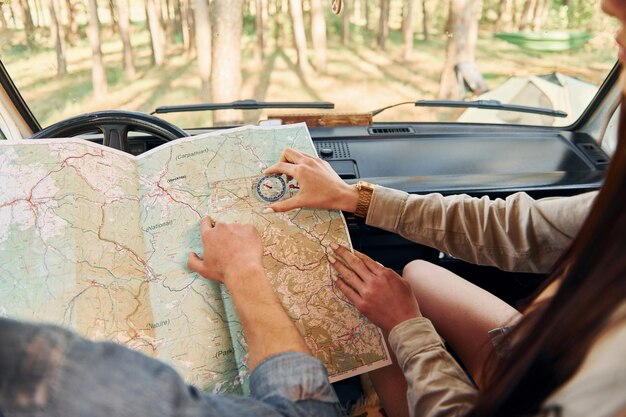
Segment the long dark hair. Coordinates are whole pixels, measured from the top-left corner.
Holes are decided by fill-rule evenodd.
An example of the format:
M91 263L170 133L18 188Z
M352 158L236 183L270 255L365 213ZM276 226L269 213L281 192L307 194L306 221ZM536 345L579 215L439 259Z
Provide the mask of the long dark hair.
M588 217L569 249L557 263L553 272L543 288L556 280L560 281L559 289L553 297L528 313L509 335L513 347L509 354L500 360L495 359L488 362L486 387L470 416L522 416L541 412L542 403L559 387L575 374L595 341L613 326L626 321L624 315L616 316L617 309L626 302L626 108L622 102L618 134L619 140L604 182Z

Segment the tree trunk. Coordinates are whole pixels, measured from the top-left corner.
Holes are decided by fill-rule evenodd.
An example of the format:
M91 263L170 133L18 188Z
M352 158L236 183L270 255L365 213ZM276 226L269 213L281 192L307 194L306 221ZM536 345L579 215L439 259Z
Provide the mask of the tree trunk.
M520 19L518 28L520 32L521 31L527 30L533 17L533 14L535 7L536 0L526 0Z
M181 16L181 30L184 50L188 53L190 53L192 48L191 34L190 15L190 0L180 0Z
M298 67L303 74L307 74L310 72L310 68L307 56L307 44L304 26L304 23L302 7L302 0L289 0L289 7L292 19L293 34L297 53L297 63Z
M311 0L311 25L312 41L314 53L314 65L317 71L322 72L326 72L327 56L327 38L324 6L322 0Z
M165 60L165 32L162 24L160 6L160 1L156 0L146 0L146 10L148 25L153 53L153 61L156 66L161 66Z
M34 23L35 27L43 27L47 26L43 16L44 15L42 10L43 8L41 2L41 0L34 0L35 12L35 16Z
M537 0L535 7L533 19L532 23L533 31L540 31L543 23L546 10L546 5L547 5L545 0Z
M423 31L424 41L428 41L429 39L428 18L428 11L426 5L426 0L422 0L422 9Z
M34 30L34 25L28 0L19 0L19 3L22 23L23 23L28 47L32 49L35 45Z
M182 15L181 10L182 12L181 0L174 0L173 7L173 14L174 14L173 18L174 22L173 24L174 28L174 33L181 33L182 35Z
M438 99L459 99L463 97L466 84L473 92L478 93L486 90L486 85L475 63L475 49L477 37L477 27L476 0L451 0L448 24L451 35L448 39L448 43L445 62L441 77Z
M110 12L110 19L111 17L110 26L113 33L117 32L119 26L118 21L118 17L116 11L115 4L115 0L108 0L108 4Z
M92 76L93 94L94 98L99 99L107 94L108 86L101 49L100 28L100 24L97 11L97 4L96 0L88 0L89 14L88 36L92 52Z
M289 0L279 0L280 5L279 7L279 11L277 14L278 21L278 25L280 32L279 44L285 48L295 45L295 41L294 36L292 19L289 15Z
M65 37L63 25L59 21L60 11L59 0L49 0L49 9L51 20L51 27L52 43L55 47L57 60L57 75L62 76L66 74L67 70L65 56Z
M212 37L211 18L209 15L209 9L208 0L196 0L194 13L195 19L195 38L199 73L201 81L201 97L202 101L207 102L211 101L211 90L210 83L212 59ZM221 33L217 32L214 36L221 37Z
M65 2L67 13L67 23L68 31L66 31L66 41L72 45L78 37L78 23L75 17L75 8L71 0L66 0Z
M511 27L516 28L518 27L517 12L518 8L517 7L517 1L519 0L511 0L511 10L510 14L511 18L510 17L511 23Z
M163 25L165 29L166 43L168 45L173 44L174 40L175 24L175 18L172 13L171 4L170 0L165 0L165 4L161 4L162 14L163 12L162 19Z
M8 27L8 23L4 15L4 3L1 3L0 1L0 29L7 29Z
M59 34L59 22L57 18L58 14L54 12L54 5L52 0L46 0L46 4L48 7L48 12L50 15L50 37L48 40L48 46L51 48L57 48L57 38Z
M350 41L350 19L351 13L353 9L354 3L350 0L343 0L343 16L342 20L343 24L342 37L342 45L349 45Z
M255 49L256 62L262 63L266 50L267 36L267 29L268 17L267 12L268 0L255 0L255 27L257 35L257 45Z
M404 13L403 34L403 57L405 61L410 60L412 54L413 48L414 26L413 22L414 8L414 0L406 0L406 8Z
M377 37L377 47L384 51L386 42L389 32L389 18L390 0L380 0L380 15L378 32Z
M18 27L16 15L13 5L14 3L12 2L8 4L9 9L12 22L13 22L13 27L16 28Z
M352 8L354 12L353 15L353 21L360 26L363 19L363 13L362 0L353 0L353 8Z
M241 45L243 14L243 0L211 0L212 51L211 88L213 102L229 102L240 99L242 79L241 74ZM230 110L226 111L219 111L214 113L214 124L219 125L241 122L242 118L241 111Z
M497 19L494 28L495 32L500 32L503 26L506 25L509 7L510 5L510 0L500 0L499 2Z
M372 0L364 0L365 4L365 21L366 19L365 25L365 29L370 30L371 28L371 23L372 19L371 14L371 8L370 1Z
M132 78L136 75L136 71L133 60L132 44L130 38L130 21L128 0L116 0L116 4L118 13L118 26L120 35L123 45L123 63L125 71L128 77Z

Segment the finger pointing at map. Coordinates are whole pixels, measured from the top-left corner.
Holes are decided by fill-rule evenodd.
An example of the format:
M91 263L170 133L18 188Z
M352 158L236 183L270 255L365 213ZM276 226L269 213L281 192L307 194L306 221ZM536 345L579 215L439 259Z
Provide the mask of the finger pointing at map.
M203 251L202 259L195 253L189 253L188 264L189 269L211 280L224 283L229 279L235 279L246 274L239 272L257 267L262 269L262 259L263 249L260 237L256 229L251 225L217 223L209 216L202 219L200 230L202 239Z
M289 199L279 201L269 205L269 208L276 212L282 212L298 208L333 209L354 212L358 201L358 189L344 182L331 167L329 163L318 158L287 147L281 155L279 162L265 170L265 174L285 174L287 179L294 178L298 183L300 189L297 195Z

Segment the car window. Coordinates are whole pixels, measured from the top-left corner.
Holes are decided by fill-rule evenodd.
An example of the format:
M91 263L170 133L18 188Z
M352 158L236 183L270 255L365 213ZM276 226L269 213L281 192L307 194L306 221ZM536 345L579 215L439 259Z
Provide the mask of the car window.
M159 106L253 99L260 101L292 102L326 101L335 103L337 112L365 112L403 102L410 102L377 114L374 121L443 121L560 126L570 125L581 114L616 61L617 48L612 35L617 26L600 11L600 2L588 0L471 0L467 9L455 10L455 2L434 0L345 0L340 14L335 14L324 0L119 0L113 1L51 0L47 2L29 1L0 3L0 57L42 127L78 113L107 109L122 109L150 112ZM255 122L281 110L192 112L163 115L168 120L184 128L226 124ZM412 106L412 101L444 98L451 100L497 100L502 103L563 110L567 116L486 110ZM288 109L281 113L304 111Z

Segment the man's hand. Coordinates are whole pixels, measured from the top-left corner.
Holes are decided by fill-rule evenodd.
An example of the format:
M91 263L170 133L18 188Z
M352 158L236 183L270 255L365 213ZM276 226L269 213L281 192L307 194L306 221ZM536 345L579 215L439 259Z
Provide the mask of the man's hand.
M209 217L204 217L201 222L200 228L203 250L202 258L195 253L189 253L187 265L189 269L211 280L226 284L230 280L245 276L249 271L263 269L262 263L263 247L258 231L251 225L216 223Z
M276 202L268 207L277 213L304 207L308 208L331 209L355 212L358 201L358 191L355 186L349 185L342 180L332 168L329 163L320 159L300 152L287 147L282 153L279 162L266 170L264 174L285 174L289 180L294 177L297 181L300 189L297 195L289 199Z
M200 230L203 248L202 259L195 253L190 253L187 264L189 269L211 280L225 284L228 288L242 325L249 349L249 364L251 371L265 358L283 352L292 351L310 354L309 350L296 327L284 310L266 274L262 264L263 246L257 230L249 225L216 223L209 217L204 217L201 222Z
M335 282L337 287L343 292L351 303L363 314L386 333L390 332L396 325L408 319L421 316L420 310L409 283L395 272L357 251L352 252L343 246L332 245L335 253L342 261L329 255L329 260L339 275Z

